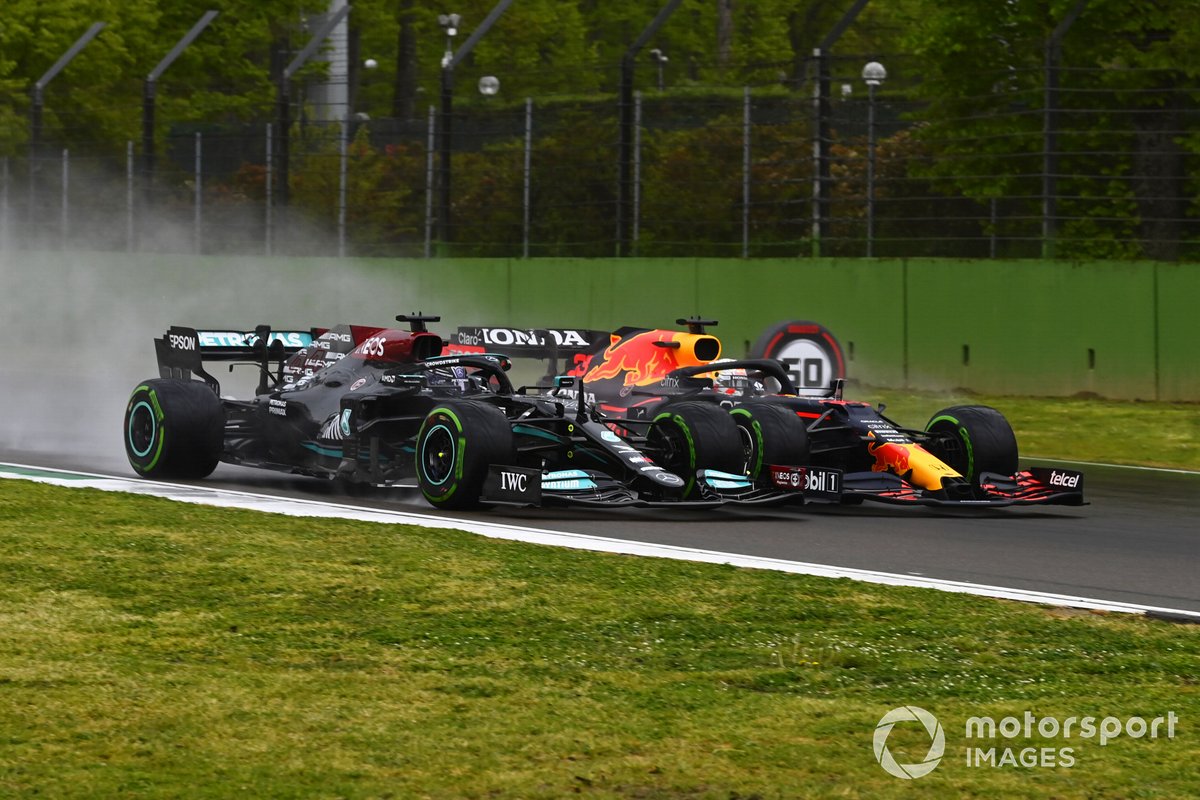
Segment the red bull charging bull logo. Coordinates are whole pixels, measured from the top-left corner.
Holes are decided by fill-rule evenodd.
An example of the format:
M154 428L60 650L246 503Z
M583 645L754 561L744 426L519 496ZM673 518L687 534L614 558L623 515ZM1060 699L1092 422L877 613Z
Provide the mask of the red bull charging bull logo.
M680 366L677 362L674 348L658 346L655 342L674 342L680 337L688 335L675 332L655 330L640 333L628 338L620 339L615 337L611 345L601 354L600 363L593 365L584 378L585 382L616 378L624 374L624 386L642 386L661 380L666 374Z

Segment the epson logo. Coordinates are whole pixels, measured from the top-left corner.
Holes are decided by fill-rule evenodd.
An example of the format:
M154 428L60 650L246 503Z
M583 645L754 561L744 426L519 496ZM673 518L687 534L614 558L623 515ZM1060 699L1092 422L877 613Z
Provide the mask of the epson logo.
M178 350L195 351L197 348L197 341L194 337L183 335L173 334L169 334L169 344L172 349Z
M1079 486L1081 475L1077 473L1060 472L1052 469L1048 483L1053 486L1060 486L1066 488L1076 488Z

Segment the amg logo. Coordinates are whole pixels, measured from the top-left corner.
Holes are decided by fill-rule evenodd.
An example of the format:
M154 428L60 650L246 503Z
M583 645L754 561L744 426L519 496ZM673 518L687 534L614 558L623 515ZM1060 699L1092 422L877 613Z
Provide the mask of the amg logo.
M197 350L197 341L194 337L183 335L173 334L169 334L169 342L171 349L193 351Z
M505 491L511 491L524 494L528 489L528 475L523 473L517 473L501 471L500 476L501 483L500 488Z
M1066 488L1078 488L1082 474L1077 473L1061 472L1052 469L1051 471L1048 483L1053 486L1060 486Z

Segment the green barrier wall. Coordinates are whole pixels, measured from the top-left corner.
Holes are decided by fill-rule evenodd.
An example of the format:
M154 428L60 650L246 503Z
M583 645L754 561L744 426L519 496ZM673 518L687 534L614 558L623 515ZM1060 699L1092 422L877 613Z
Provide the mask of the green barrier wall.
M116 325L139 336L159 333L172 323L206 326L304 326L349 321L386 325L396 314L420 310L443 315L442 332L461 324L611 328L623 325L672 326L676 318L697 314L717 318L726 356L740 356L765 328L783 320L806 319L821 322L835 332L847 352L850 377L877 385L971 389L996 393L1062 395L1091 392L1105 397L1200 401L1200 369L1193 351L1195 307L1200 297L1200 265L1127 262L1072 263L1021 261L887 260L559 259L503 260L276 259L97 254L8 253L2 261L10 299L43 310L46 321L62 317L55 304L69 296L71 313L81 314L79 329L96 332Z

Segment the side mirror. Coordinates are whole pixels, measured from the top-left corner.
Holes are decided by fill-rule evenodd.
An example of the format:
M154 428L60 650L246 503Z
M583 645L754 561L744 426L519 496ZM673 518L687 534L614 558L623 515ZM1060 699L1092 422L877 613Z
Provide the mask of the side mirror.
M574 376L562 375L558 375L553 378L553 385L555 389L570 388L576 386L576 379Z

